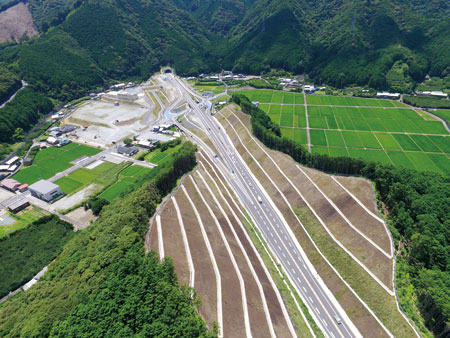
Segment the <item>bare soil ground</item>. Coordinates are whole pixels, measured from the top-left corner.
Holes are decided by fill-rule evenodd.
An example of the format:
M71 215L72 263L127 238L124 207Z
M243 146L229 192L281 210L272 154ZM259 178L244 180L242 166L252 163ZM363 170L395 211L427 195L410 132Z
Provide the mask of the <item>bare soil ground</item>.
M0 13L0 43L8 41L18 41L24 35L30 37L34 36L38 33L35 26L30 12L27 5L21 2Z
M97 219L96 218L90 209L86 210L85 211L84 207L80 207L68 213L66 216L76 220L77 221L81 223L86 227L90 225L91 221L95 221Z
M194 265L195 271L194 287L202 299L202 305L199 310L203 318L208 322L211 328L213 321L217 321L217 287L215 273L207 249L206 245L201 234L201 230L194 212L182 189L179 189L174 195L179 206L185 228ZM188 182L186 179L184 182Z
M371 211L378 216L378 211L375 200L375 196L373 190L372 183L366 179L353 177L345 177L339 176L335 178L348 190L355 196Z
M208 202L210 200L210 205L219 221L236 260L240 272L244 280L251 331L257 337L268 336L269 331L258 287L253 277L245 259L232 233L230 226L222 214L217 206L213 201L213 197L210 193L205 191L204 195ZM222 208L227 210L227 216L235 229L239 226L232 217L230 212L223 202ZM212 190L214 191L213 184L207 177L206 173L200 169L199 172L201 172L205 180ZM204 183L196 176L197 184L200 186ZM219 198L217 191L213 192L218 200Z
M270 337L270 333L259 288L232 231L232 227L242 244L249 259L262 286L274 330L277 337L291 337L288 325L283 315L282 309L275 292L258 258L252 248L231 209L240 217L241 213L231 201L236 196L230 196L218 182L218 187L230 205L231 210L226 204L208 173L216 179L216 175L211 168L210 163L199 157L205 167L200 165L197 171L191 175L217 219L230 247L244 281L251 332L254 337ZM222 284L223 330L224 337L245 337L245 329L240 284L236 273L215 222L194 186L190 177L186 177L182 182L200 215L213 251L220 272ZM214 270L194 210L180 187L174 194L180 209L195 269L195 276L194 287L202 299L202 305L198 311L211 326L213 321L217 321L217 293ZM180 283L189 283L189 273L185 251L175 209L171 200L160 211L165 255L172 257ZM150 248L158 251L157 227L155 222L150 237ZM213 196L217 199L231 223L231 227L215 202ZM201 174L212 191L212 196L199 174Z
M343 278L349 282L352 287L372 308L377 315L394 335L406 337L415 335L396 308L395 299L387 294L374 280L341 249L334 243L312 214L300 200L299 196L292 193L293 188L286 190L286 184L277 176L272 178L286 197L290 204L294 206L296 213L300 214L307 223L307 230L326 257L337 269ZM379 324L358 299L342 281L319 254L305 231L300 225L296 216L289 208L275 187L253 161L240 143L235 133L219 114L218 119L222 124L238 150L254 174L258 179L291 226L300 244L323 279L360 331L368 337L375 337L386 336L386 333ZM373 191L363 191L361 182L366 180L360 180L348 188L369 207L368 195L373 197ZM239 113L239 117L249 128L249 116ZM244 142L248 142L248 137L244 136L242 129L237 131ZM234 117L229 117L230 123L236 126L238 122ZM262 156L254 153L255 147L251 147L252 154L258 159ZM226 109L221 111L227 118L229 114ZM370 182L364 186L372 189ZM269 170L269 175L274 175L273 170ZM295 166L295 162L291 160L291 166ZM235 113L236 108L231 106Z
M224 337L244 337L245 333L244 318L241 299L241 294L239 281L229 256L218 231L214 220L211 216L206 206L202 201L190 179L186 179L184 183L187 190L193 202L196 206L204 224L218 266L220 271L222 286L223 329Z
M251 248L250 244L241 228L237 224L234 228L239 238L242 243L260 281L264 291L264 295L267 303L274 330L277 337L290 337L290 335L285 318L282 314L282 310L274 290L259 261L255 253ZM216 167L212 171L212 163L202 158L198 158L199 161L204 164L206 170L216 182L229 205L237 216L241 215L237 207L234 205L233 200L236 201L237 199L228 185L226 185L229 194L218 181L219 177L222 182L226 182ZM254 335L259 337L267 334L268 333L260 330L266 326L262 325L258 329L258 333L252 324L252 331L255 330ZM222 205L227 211L228 216L232 213L224 203ZM258 322L256 325L260 325ZM219 196L217 197L220 201Z
M330 175L325 174L313 169L303 167L303 169L307 174L334 203L355 227L371 239L385 251L390 254L391 246L391 242L389 236L386 231L385 225L366 212L363 208L332 179ZM367 180L358 179L359 183L364 186L364 191L368 196L371 191L374 199L373 190L363 183ZM361 201L359 201L371 211L374 212Z
M174 261L175 271L178 277L180 284L184 283L189 284L189 270L180 228L175 208L172 201L168 200L165 206L161 213L161 228L163 236L164 253Z

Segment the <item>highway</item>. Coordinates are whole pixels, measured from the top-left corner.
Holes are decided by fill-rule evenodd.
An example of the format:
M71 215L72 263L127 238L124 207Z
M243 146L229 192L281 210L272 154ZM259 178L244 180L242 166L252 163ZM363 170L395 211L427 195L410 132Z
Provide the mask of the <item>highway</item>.
M282 266L291 283L295 288L309 309L310 313L325 336L334 338L341 337L362 337L313 268L278 209L274 205L261 185L253 175L216 119L211 116L209 108L200 108L202 101L198 104L190 97L193 91L184 83L171 74L168 79L190 105L195 115L203 126L203 130L208 136L218 151L217 164L253 219L269 247ZM191 134L194 139L199 139Z

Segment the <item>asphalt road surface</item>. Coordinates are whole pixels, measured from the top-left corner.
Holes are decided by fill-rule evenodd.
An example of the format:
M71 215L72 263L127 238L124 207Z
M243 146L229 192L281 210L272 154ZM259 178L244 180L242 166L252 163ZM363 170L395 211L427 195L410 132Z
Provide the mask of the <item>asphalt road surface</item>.
M206 133L219 152L218 157L219 167L237 194L259 229L271 250L276 256L290 280L308 307L317 324L327 337L362 337L345 314L342 309L316 273L300 248L297 241L292 238L293 234L282 219L282 217L269 199L262 187L257 181L238 153L220 125L211 115L209 109L203 109L199 107L201 103L197 104L188 93L192 90L188 90L182 82L171 75L170 80L173 86L177 88L191 106L195 115L201 122Z

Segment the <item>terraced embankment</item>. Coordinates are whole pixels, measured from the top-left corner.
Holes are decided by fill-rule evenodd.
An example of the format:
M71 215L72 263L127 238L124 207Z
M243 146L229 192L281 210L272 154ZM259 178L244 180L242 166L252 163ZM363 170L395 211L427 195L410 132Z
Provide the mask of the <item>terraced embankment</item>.
M150 236L150 247L159 253L172 258L180 282L194 287L203 300L199 312L211 325L215 321L219 326L219 336L228 337L289 337L296 336L296 332L302 336L312 336L304 322L296 328L292 324L281 296L243 224L244 213L236 198L213 162L206 158L204 154L198 154L199 165L196 171L183 179L180 186L159 212L160 226L156 217Z
M228 106L217 115L236 148L253 173L258 179L295 233L300 244L323 279L359 330L367 337L377 337L389 335L400 337L410 337L416 334L398 310L393 291L392 279L393 269L392 249L388 232L376 213L373 201L374 196L369 182L352 193L353 178L334 178L297 165L290 157L268 149L259 143L250 133L250 117L237 110L235 106ZM370 190L372 201L367 198Z

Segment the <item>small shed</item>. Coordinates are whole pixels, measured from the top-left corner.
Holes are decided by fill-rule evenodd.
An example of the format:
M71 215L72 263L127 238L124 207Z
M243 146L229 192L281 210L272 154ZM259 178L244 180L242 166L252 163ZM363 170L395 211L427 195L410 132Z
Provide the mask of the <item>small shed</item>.
M30 202L25 198L21 199L20 199L7 206L8 210L13 213L17 213L26 208L29 206L30 206Z
M27 157L23 160L23 164L27 166L31 165L33 163L33 159L29 157Z

